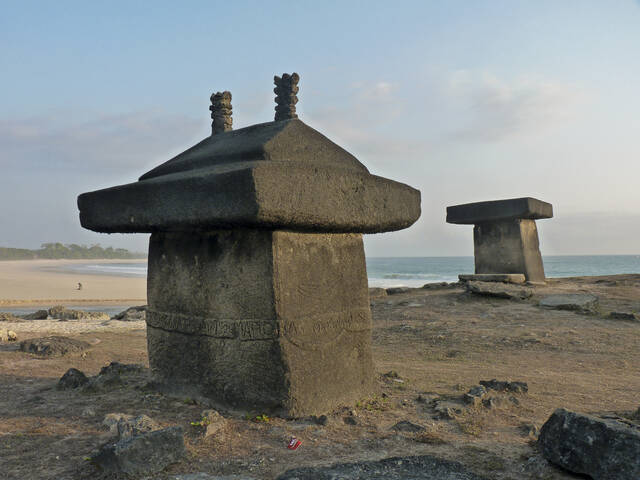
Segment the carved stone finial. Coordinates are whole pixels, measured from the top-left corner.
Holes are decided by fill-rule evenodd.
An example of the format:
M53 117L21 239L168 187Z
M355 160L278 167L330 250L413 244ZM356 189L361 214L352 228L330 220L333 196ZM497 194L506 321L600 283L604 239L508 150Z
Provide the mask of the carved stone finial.
M296 104L298 101L297 94L299 90L297 85L300 78L297 73L289 74L284 73L282 77L274 76L274 83L276 86L273 91L277 95L275 99L276 104L275 111L275 121L279 121L298 117L296 113Z
M209 108L211 112L212 124L212 135L232 130L232 107L231 103L232 95L228 90L223 92L218 92L211 95L210 99L212 104Z

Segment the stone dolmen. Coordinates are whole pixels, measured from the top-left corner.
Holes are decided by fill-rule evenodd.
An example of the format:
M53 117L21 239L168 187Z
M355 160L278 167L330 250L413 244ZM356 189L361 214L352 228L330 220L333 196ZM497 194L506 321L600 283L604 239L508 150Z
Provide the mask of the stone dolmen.
M545 277L535 219L553 218L553 209L551 204L532 198L527 197L514 199L480 202L447 207L446 222L456 224L474 224L474 242L475 272L480 278L484 274L523 274L528 282L545 282Z
M297 118L296 109L299 75L275 76L276 120L232 131L230 92L212 94L212 136L141 176L137 182L82 194L78 198L81 226L99 232L149 232L147 333L149 361L154 378L166 390L185 395L204 396L220 404L245 409L269 408L291 416L319 414L369 395L372 385L371 320L362 234L406 229L420 217L420 192L404 184L372 175L355 157Z

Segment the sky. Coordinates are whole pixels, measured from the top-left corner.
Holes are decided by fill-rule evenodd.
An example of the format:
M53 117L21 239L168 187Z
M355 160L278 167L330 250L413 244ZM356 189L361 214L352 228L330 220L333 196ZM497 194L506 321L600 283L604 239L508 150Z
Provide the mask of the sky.
M530 196L554 204L554 218L537 221L543 255L640 254L640 2L631 0L373 1L109 1L0 1L0 246L35 248L46 242L96 244L146 251L148 235L97 234L80 228L76 200L78 194L132 181L210 134L209 96L213 91L232 91L234 128L273 120L273 75L288 72L300 73L299 118L355 155L373 173L412 185L422 192L422 217L404 231L364 236L368 256L452 256L473 254L472 227L446 224L446 206L477 201Z

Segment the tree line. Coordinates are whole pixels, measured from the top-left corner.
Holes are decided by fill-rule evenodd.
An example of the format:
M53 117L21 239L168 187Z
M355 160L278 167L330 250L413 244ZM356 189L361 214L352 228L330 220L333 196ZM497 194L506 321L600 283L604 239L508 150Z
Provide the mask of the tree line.
M146 254L138 252L131 252L125 249L109 247L104 248L97 244L89 246L73 244L51 243L43 243L40 249L33 250L16 248L0 247L0 260L18 260L41 259L129 259L146 258Z

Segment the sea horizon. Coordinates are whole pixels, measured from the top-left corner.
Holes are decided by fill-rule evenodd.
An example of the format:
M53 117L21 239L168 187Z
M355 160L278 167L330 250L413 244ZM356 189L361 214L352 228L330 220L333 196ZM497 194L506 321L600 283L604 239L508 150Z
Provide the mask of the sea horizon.
M446 282L454 282L458 280L458 274L474 274L474 256L425 256L423 257L366 257L367 274L370 287L394 287L398 286L419 287L427 283ZM640 273L640 254L636 255L551 255L543 256L546 277L553 278ZM131 277L147 277L147 262L129 262L125 260L121 262L102 263L94 260L59 266L60 271L82 274L105 275Z

